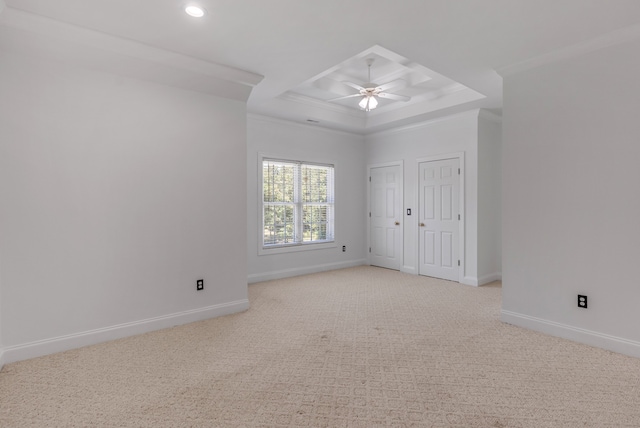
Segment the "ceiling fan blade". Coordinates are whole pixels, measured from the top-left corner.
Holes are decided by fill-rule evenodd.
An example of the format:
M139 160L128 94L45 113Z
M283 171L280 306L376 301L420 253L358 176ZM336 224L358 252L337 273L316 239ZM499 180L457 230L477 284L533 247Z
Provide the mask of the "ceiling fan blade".
M340 100L345 99L356 97L362 97L362 95L360 94L351 94L353 95L349 95L340 97L327 100L325 101L330 102L332 102Z
M412 98L407 96L402 95L392 94L391 94L383 92L378 94L379 97L392 100L406 102L408 101Z
M385 91L394 88L398 89L402 88L407 87L407 82L401 79L397 79L397 80L392 81L377 87L380 91Z
M356 89L360 91L366 89L362 86L351 82L344 81L342 83Z
M320 89L331 93L332 95L337 96L341 95L343 96L352 94L353 92L352 88L339 81L329 78L325 77L313 82L313 86Z

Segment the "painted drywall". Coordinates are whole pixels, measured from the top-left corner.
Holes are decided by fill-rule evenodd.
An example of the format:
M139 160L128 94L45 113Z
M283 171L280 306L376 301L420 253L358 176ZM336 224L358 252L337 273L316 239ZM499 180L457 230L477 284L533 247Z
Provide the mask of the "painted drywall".
M1 263L0 264L0 371L4 365L4 350L3 342L2 313L2 270ZM0 12L1 10L1 4L0 2ZM1 262L1 258L0 261Z
M324 129L315 126L284 121L251 114L248 119L247 154L248 185L247 190L248 222L248 282L254 282L364 264L366 260L364 219L365 215L365 187L364 137L352 134ZM259 153L279 158L335 164L335 247L322 249L259 255L258 251L260 243L259 224L261 217L259 187ZM342 252L342 246L346 246L346 252Z
M478 122L478 237L478 279L481 284L501 279L501 189L502 183L501 142L502 136L501 119L481 109Z
M640 134L640 90L637 81L640 71L640 41L635 40L504 77L503 160L503 320L549 333L640 357L640 334L637 305L640 300L637 267L640 238L640 199L638 195L640 147L638 143ZM589 300L588 309L577 308L577 294L586 294Z
M239 310L247 308L246 203L246 111L244 103L94 71L85 70L31 55L2 51L0 57L0 257L2 266L0 319L5 358L14 360ZM196 279L205 278L205 291L196 292Z
M418 205L417 176L418 164L417 159L435 155L465 152L465 222L466 234L464 262L464 278L461 282L478 286L477 223L478 212L477 207L478 154L478 109L469 112L414 126L373 134L366 138L366 164L371 165L402 161L404 166L404 262L401 270L410 273L417 274L418 233L417 216L406 216L406 209L411 208L415 213Z

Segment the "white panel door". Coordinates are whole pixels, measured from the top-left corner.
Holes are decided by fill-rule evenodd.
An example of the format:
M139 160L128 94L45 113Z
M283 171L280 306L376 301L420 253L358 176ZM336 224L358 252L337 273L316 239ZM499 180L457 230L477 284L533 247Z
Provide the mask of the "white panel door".
M458 158L419 163L419 274L455 281L459 281L459 198L460 185L459 164Z
M401 196L402 172L401 166L393 166L370 168L370 179L370 261L372 265L399 270L402 262L402 200Z

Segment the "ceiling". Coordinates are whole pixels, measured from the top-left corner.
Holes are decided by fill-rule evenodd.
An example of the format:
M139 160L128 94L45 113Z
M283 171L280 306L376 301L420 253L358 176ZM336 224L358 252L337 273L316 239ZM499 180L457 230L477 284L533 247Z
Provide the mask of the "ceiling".
M317 75L281 95L278 99L307 106L313 105L322 110L331 110L338 113L347 124L359 124L363 128L368 129L396 123L399 117L407 118L456 106L461 106L485 98L485 96L459 83L387 49L376 45ZM377 108L365 112L359 105L362 95L358 88L369 87L379 87L386 88L378 98ZM322 120L308 118L307 122L316 123Z
M280 0L192 0L208 10L204 18L194 20L183 12L183 0L0 0L0 35L0 44L44 44L43 49L116 72L127 68L188 89L228 91L230 97L242 97L243 85L250 87L246 94L248 111L305 123L309 120L322 126L365 134L474 108L486 108L496 114L502 114L502 79L497 71L611 34L640 34L640 0L405 0L330 0L316 1ZM366 82L367 58L376 58L371 68L372 78L379 84L401 77L408 84L397 92L412 97L408 103L389 102L366 114L348 102L330 102L326 100L348 93L341 81ZM63 43L81 46L74 57L60 47ZM209 78L234 72L234 81ZM143 65L151 56L156 65L161 62L165 67ZM116 59L115 54L129 58L127 65Z

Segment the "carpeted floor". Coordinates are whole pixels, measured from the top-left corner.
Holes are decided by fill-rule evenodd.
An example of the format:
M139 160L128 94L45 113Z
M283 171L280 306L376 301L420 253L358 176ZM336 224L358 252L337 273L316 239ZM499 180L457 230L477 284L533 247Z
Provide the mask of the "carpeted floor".
M514 327L500 322L500 283L478 288L371 267L353 268L250 285L250 311L8 365L0 373L0 427L294 427L624 427L640 427L640 360Z

